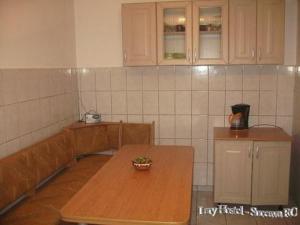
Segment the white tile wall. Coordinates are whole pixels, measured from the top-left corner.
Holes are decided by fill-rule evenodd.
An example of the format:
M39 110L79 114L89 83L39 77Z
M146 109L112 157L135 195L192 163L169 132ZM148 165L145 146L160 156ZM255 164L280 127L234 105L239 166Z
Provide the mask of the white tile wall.
M277 66L238 65L240 66L173 66L126 68L100 68L79 70L80 94L82 103L81 112L96 108L102 115L104 120L111 121L149 122L154 121L156 126L155 143L163 145L169 144L174 145L191 145L195 147L194 172L194 185L213 185L213 126L228 126L228 116L231 112L231 105L239 103L247 103L251 105L250 125L255 125L259 123L281 126L291 134L292 126L295 71L295 67Z
M226 82L226 90L231 91L241 91L243 87L243 66L229 66L227 67Z
M175 92L173 91L159 91L159 114L175 114Z
M261 91L260 94L259 111L259 115L266 116L272 116L276 115L276 103L277 105L276 96L276 92L274 91Z
M221 91L225 90L225 83L226 79L225 72L225 67L221 66L210 66L209 69L209 90L216 91Z
M63 127L79 119L78 110L78 88L77 75L75 70L67 69L6 69L0 71L0 115L2 119L2 124L0 127L0 158L4 157L32 144L57 132ZM81 76L82 80L82 90L90 91L89 94L94 93L93 85L96 83L91 81L93 76L90 75L86 77Z
M186 115L187 114L191 114L191 91L176 91L175 96L176 101L175 102L175 110L176 114Z
M200 115L207 115L208 113L208 104L209 98L208 91L192 91L192 114L195 115L199 114Z
M208 67L206 66L196 66L192 67L192 90L198 90L207 91L208 89Z

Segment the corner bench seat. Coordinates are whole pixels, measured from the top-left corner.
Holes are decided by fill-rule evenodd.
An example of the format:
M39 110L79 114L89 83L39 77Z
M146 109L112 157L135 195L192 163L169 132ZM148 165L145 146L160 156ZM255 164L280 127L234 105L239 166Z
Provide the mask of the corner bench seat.
M76 123L61 132L7 157L0 160L0 225L66 225L71 223L63 223L60 219L60 210L77 191L112 157L111 156L94 154L103 151L119 149L122 145L129 144L152 144L154 137L154 123L150 124L141 124L121 123L104 123L89 125L82 123ZM75 159L83 155L90 155L81 159L76 164ZM9 208L8 212L4 212L7 208ZM15 207L11 208L12 203Z
M0 220L1 225L70 225L73 223L65 223L61 221L59 211L78 190L111 158L111 156L99 155L94 155L83 158L71 167L65 169L39 189L38 189L34 195L26 199L4 215Z

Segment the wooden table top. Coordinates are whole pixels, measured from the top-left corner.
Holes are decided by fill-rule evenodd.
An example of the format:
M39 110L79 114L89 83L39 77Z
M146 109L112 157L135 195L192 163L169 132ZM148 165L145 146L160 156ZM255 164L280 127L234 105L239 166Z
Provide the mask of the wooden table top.
M185 146L160 146L130 145L124 147L88 181L88 183L77 193L73 197L61 210L61 216L64 221L79 223L103 224L118 225L116 224L135 225L160 224L184 225L188 224L190 215L192 189L193 167L193 148ZM153 162L152 167L147 171L138 171L132 166L131 160L139 156L146 156L151 158Z
M261 127L253 128L242 130L231 130L230 128L224 127L215 127L214 130L214 139L217 140L237 140L268 141L292 141L292 137L286 133L283 129L279 128L271 128Z

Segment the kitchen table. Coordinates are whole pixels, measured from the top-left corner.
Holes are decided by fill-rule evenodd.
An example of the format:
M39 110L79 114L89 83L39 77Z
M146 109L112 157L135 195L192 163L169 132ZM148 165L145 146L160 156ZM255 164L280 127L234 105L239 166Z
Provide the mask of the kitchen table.
M124 146L115 156L94 175L79 192L75 194L71 200L61 209L61 216L63 221L85 224L126 225L150 225L154 224L175 225L187 225L189 222L191 207L192 184L193 172L193 148L186 146L159 146L137 145ZM153 162L152 167L146 171L138 171L132 165L131 161L139 156L145 156L151 158Z

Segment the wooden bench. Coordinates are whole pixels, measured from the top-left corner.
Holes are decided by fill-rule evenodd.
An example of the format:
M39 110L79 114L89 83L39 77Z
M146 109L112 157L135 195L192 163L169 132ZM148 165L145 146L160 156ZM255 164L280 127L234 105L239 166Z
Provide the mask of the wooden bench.
M68 201L111 157L110 155L93 154L109 150L116 150L124 144L152 144L154 136L154 124L131 124L119 122L121 123L105 123L89 125L82 123L76 123L66 128L61 132L53 136L0 160L0 207L1 211L0 220L1 225L39 225L41 224L48 225L67 224L60 221L59 211ZM80 155L93 155L88 157L77 160Z

